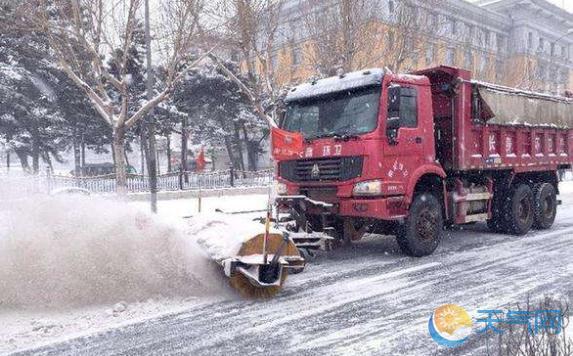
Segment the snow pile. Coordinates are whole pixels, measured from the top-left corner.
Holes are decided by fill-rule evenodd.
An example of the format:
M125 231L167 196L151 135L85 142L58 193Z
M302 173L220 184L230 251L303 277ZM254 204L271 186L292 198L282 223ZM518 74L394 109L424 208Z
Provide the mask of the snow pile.
M0 211L0 307L37 306L69 306L141 300L157 296L196 296L222 292L219 275L191 238L148 215L124 203L92 197L72 196L41 196L4 203Z
M256 236L264 233L264 225L256 221L250 221L242 217L217 213L212 214L200 214L189 219L186 231L187 235L195 237L197 243L210 259L217 261L230 257L236 256L241 248L242 243ZM271 232L279 232L272 229Z

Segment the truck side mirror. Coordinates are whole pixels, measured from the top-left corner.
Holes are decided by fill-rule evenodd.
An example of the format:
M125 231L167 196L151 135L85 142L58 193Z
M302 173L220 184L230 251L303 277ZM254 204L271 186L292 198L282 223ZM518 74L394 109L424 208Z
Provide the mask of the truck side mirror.
M388 88L388 117L399 117L401 97L402 87L395 85Z
M401 122L400 115L401 93L401 86L394 85L388 88L388 108L387 112L386 129L386 134L389 143L393 145L397 143L396 139L398 134L398 130L400 127Z
M398 116L394 116L392 117L388 117L386 123L386 127L387 131L390 130L396 130L400 128L400 117Z

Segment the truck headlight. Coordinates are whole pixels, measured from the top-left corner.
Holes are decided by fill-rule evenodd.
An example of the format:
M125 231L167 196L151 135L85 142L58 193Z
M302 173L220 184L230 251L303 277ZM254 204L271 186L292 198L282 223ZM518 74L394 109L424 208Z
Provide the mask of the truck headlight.
M377 196L382 194L382 180L372 180L370 181L366 181L355 184L353 191L353 196Z
M288 193L288 189L286 184L276 181L275 184L275 190L277 195L287 195Z

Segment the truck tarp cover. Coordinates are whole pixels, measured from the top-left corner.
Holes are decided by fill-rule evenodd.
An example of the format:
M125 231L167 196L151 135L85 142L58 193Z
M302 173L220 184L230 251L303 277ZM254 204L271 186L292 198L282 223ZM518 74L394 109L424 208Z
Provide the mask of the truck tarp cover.
M548 95L524 91L482 83L473 83L477 86L480 95L485 105L485 110L489 111L487 116L491 118L487 123L505 125L520 125L550 127L561 128L573 128L573 100L560 97L555 97Z

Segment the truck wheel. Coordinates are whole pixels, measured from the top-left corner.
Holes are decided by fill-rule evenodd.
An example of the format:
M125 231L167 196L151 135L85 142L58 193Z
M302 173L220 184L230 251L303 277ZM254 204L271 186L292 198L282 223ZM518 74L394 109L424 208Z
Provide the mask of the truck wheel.
M533 227L537 229L549 229L553 224L555 219L557 206L556 192L554 186L549 183L541 183L535 185L533 190L534 206L534 220Z
M417 257L427 256L433 253L439 244L442 236L443 230L442 208L440 203L434 195L429 193L423 193L415 197L413 202L410 207L409 216L405 220L404 224L398 227L397 242L403 252L407 255Z
M522 184L512 189L506 197L504 207L503 224L509 234L524 235L531 229L534 219L534 202L532 190L528 185Z

